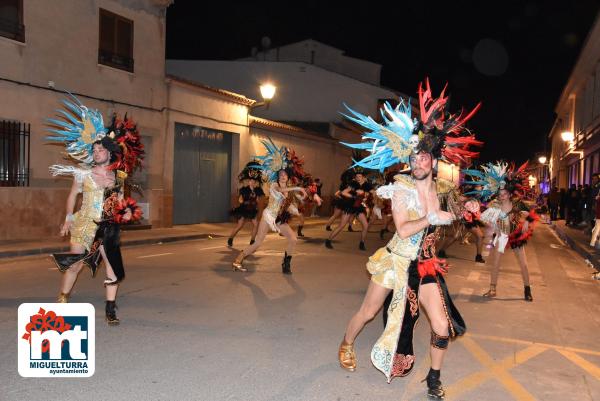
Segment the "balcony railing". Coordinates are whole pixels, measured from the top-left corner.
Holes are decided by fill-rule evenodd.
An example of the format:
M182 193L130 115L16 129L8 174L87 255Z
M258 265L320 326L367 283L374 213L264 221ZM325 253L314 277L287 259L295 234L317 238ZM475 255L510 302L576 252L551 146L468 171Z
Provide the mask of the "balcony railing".
M134 59L114 53L100 49L98 55L98 63L120 69L130 72L134 72Z
M12 20L0 18L0 36L6 37L20 42L25 42L25 26L16 22Z

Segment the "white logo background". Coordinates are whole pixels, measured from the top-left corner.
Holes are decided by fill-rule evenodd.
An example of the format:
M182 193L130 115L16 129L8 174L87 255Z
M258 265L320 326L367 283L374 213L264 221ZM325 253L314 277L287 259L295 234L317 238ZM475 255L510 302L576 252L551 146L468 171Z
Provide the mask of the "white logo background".
M24 303L18 307L18 372L23 377L89 377L94 374L95 366L95 311L94 306L88 303ZM68 330L61 333L54 330L50 330L43 333L36 331L31 331L31 343L22 337L27 333L26 327L31 322L31 317L39 313L40 308L48 312L52 311L58 316L67 317L87 317L87 330L75 324ZM65 340L69 341L69 352L70 358L66 360L61 359L61 348L60 343ZM43 340L50 340L49 359L42 360L41 344ZM87 353L82 351L82 344L83 340L87 340Z

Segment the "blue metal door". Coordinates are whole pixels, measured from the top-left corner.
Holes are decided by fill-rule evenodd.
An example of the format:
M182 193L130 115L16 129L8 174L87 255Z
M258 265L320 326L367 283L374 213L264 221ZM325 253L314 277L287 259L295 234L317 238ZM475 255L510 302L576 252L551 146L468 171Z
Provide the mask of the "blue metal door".
M173 224L190 224L210 222L227 222L230 206L231 170L232 134L187 124L175 123L174 169L173 186L174 195L173 206Z

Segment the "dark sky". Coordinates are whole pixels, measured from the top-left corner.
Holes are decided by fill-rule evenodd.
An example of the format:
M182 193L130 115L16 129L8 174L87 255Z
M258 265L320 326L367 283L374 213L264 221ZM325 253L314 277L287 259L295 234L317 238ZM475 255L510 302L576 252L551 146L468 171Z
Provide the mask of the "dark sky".
M269 36L273 47L311 38L344 50L347 55L383 64L381 84L415 97L418 82L428 75L436 93L448 81L452 101L451 110L461 106L469 108L482 101L483 107L470 123L470 127L486 143L481 154L482 162L501 158L521 162L544 150L546 137L554 120L554 108L599 9L598 2L589 0L565 1L464 1L426 2L417 0L388 2L363 1L354 6L347 2L334 5L323 1L279 2L272 5L261 2L216 2L208 9L205 2L190 0L177 0L167 10L167 58L227 60L250 56L251 47L260 47L262 37Z

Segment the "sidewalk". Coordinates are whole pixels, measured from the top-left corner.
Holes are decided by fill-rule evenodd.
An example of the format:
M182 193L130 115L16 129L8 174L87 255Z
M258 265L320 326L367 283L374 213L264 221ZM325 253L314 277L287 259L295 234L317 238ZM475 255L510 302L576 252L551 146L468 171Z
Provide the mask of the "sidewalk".
M562 239L575 251L587 261L598 271L600 271L600 249L591 247L589 244L591 235L584 233L584 228L574 228L566 225L564 220L558 220L552 222L550 226L559 236Z
M224 238L228 236L236 223L229 222L227 223L210 223L174 226L170 228L155 228L143 230L121 230L121 243L123 247L180 241L210 238ZM56 236L37 240L28 240L0 241L0 259L64 252L70 250L68 238ZM328 218L305 218L305 226L324 224ZM240 233L248 233L252 225L247 223ZM297 225L293 223L294 229Z

